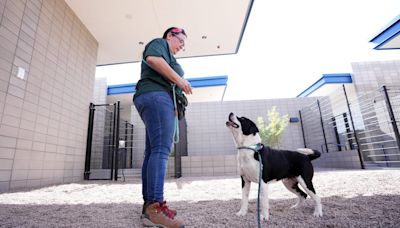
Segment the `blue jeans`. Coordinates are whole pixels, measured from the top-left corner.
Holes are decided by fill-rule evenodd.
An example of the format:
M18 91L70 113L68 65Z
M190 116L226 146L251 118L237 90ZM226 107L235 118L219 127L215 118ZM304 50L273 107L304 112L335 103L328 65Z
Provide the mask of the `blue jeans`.
M171 151L173 140L175 115L173 103L171 96L167 92L161 91L143 93L134 99L134 104L140 116L144 123L146 130L146 137L145 154L142 169L142 191L144 202L159 202L164 200L164 181L166 174L168 158Z

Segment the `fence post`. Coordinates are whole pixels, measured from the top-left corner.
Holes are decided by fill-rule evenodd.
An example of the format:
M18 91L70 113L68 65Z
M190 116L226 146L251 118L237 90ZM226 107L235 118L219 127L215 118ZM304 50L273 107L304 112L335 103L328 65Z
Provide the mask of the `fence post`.
M323 121L321 108L320 107L320 103L318 98L317 100L317 104L320 116L320 120L323 134L325 144L326 152L328 153L329 151L327 142L326 137L324 126Z
M345 112L341 115L343 115L343 119L345 124L346 132L346 136L348 144L349 142L350 150L352 150L354 149L353 141L350 136L349 138L349 133L351 132L348 119L347 117L347 113Z
M384 94L384 96L387 107L391 121L393 128L397 143L398 148L400 149L400 137L399 130L397 124L397 122L395 118L394 111L393 111L389 96L387 90L386 85L382 86Z
M365 169L364 162L361 154L361 150L357 135L355 127L351 110L350 105L347 94L344 83L343 85L342 83L343 90L345 97L348 110L354 134L355 142L356 140L358 154L360 161L360 165L362 169Z
M331 118L334 131L337 147L338 151L342 151L342 148L339 135L338 133L337 126L336 117L333 117Z
M118 169L119 151L119 138L120 112L120 101L117 101L116 106L116 111L115 116L116 120L115 123L116 123L114 127L115 127L115 147L114 154L115 158L114 163L114 170L115 168L114 175L114 181L117 181L118 179Z
M129 156L128 155L128 129L129 125L128 121L125 120L125 130L124 134L125 134L124 138L125 142L125 151L126 151L124 155L125 158L122 160L125 161L123 167L126 168L127 168L126 162L127 164L126 160L127 160ZM131 168L130 165L128 168Z
M104 164L103 167L111 168L110 169L112 173L113 161L113 151L112 153L113 148L111 145L113 146L114 144L114 132L113 125L115 124L113 120L114 118L114 113L113 111L110 115L109 125L108 132L108 146L106 151L107 159L107 164L103 163ZM111 174L110 180L112 180L112 176ZM107 113L106 116L105 118L107 118ZM113 104L112 104L112 105L116 106ZM103 161L104 163L104 160Z
M133 130L134 125L132 123L131 126L131 131L130 138L131 144L130 151L131 155L130 162L130 168L133 168L133 156L134 158L133 153L133 140L134 128Z
M86 154L85 161L84 176L84 180L89 180L90 172L90 168L91 152L92 146L93 128L93 121L95 108L93 103L90 103L89 109L89 113L88 128L87 135Z
M116 136L115 138L116 132L116 118L117 106L115 102L114 105L113 116L113 120L112 138L112 147L110 155L111 155L111 160L110 165L111 163L110 170L110 180L113 180L114 174L114 170L115 164L114 159L115 161L115 146L118 142L116 140Z
M304 128L302 117L301 110L299 110L299 115L301 127L302 133L303 138L304 148L307 148L306 141L305 137Z

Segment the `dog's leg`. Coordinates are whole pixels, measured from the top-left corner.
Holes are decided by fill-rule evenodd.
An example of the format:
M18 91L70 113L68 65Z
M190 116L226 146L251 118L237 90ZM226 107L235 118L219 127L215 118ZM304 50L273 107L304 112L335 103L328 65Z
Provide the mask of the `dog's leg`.
M287 189L298 197L297 203L290 207L293 208L295 208L299 206L305 200L307 196L307 194L302 191L298 186L298 181L295 179L297 178L285 178L287 179L283 179L282 182Z
M247 213L248 209L248 203L250 188L251 182L247 180L244 180L243 176L241 176L242 186L242 196L241 207L239 211L239 212L236 213L237 216L243 216Z
M314 200L316 204L315 209L313 215L317 217L321 217L323 216L322 207L321 201L319 196L316 195L312 182L310 178L304 178L304 180L302 176L297 177L297 179L300 184L310 197Z
M260 204L261 208L260 213L261 211L261 216L260 216L262 220L269 220L269 202L268 193L269 189L267 188L270 186L263 181L261 181L261 185L260 200Z

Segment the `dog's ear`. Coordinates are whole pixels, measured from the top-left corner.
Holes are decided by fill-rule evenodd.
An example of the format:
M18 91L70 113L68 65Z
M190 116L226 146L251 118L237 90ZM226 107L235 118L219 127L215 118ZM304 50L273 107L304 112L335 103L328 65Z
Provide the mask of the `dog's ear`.
M250 127L250 133L253 133L251 134L256 135L256 133L260 132L259 131L258 127L252 122L250 123L252 123Z
M251 135L249 134L257 135L255 134L259 132L259 130L254 122L249 119L245 118L246 117L242 117L238 120L241 122L242 130L244 135Z
M256 135L257 132L258 134L259 130L258 128L254 123L251 130L250 131L254 134L252 135Z

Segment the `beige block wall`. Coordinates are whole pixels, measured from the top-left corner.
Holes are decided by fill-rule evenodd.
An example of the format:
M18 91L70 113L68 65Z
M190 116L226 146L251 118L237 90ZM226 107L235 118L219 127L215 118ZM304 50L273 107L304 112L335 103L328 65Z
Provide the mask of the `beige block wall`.
M391 61L382 61L360 62L356 62L352 63L353 75L353 84L355 85L358 95L364 94L365 92L369 92L377 90L383 85L390 86L400 86L400 60L393 60Z
M182 177L211 176L236 176L239 174L237 164L237 155L216 155L214 156L188 156L182 157L181 163L182 167ZM174 158L170 157L168 161L168 166L167 177L175 177Z
M225 125L227 119L230 112L234 112L240 116L245 116L256 121L257 117L262 116L267 122L267 113L274 105L282 115L288 114L289 117L299 117L299 110L303 107L315 101L316 98L296 98L274 99L239 101L210 102L190 103L186 113L187 129L188 157L206 157L208 159L214 156L232 155L236 155L235 145L231 134ZM145 127L136 110L132 108L132 121L135 126L133 152L134 150L134 168L140 168L143 161L143 153L145 145ZM302 136L301 126L299 122L297 123L290 123L283 136L282 143L282 148L293 149L304 147ZM183 171L182 169L182 174L189 173L197 174L199 171L193 168L193 172ZM212 172L205 169L204 172ZM218 170L212 170L213 174Z
M69 7L63 0L1 0L0 5L0 192L44 186L54 184L82 180L84 165L89 104L92 100L98 43ZM18 68L22 68L26 71L18 77Z

